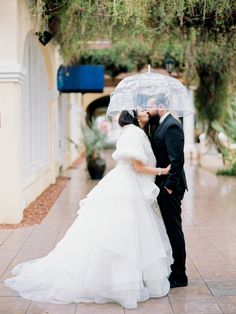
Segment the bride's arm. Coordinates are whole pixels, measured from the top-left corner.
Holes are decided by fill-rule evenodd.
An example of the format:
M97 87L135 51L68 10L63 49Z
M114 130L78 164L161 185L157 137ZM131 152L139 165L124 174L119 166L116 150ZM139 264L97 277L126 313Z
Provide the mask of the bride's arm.
M133 165L136 171L142 173L152 175L166 175L168 174L170 169L170 164L168 167L164 168L157 168L146 165L144 165L141 161L137 160L133 160Z

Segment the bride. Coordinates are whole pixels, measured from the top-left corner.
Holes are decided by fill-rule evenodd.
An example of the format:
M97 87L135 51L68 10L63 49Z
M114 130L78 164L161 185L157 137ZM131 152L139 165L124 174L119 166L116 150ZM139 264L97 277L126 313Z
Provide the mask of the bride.
M172 262L171 249L160 212L157 207L156 198L159 192L158 188L153 182L155 175L168 174L169 168L155 168L156 161L148 139L143 128L149 119L148 112L122 111L118 121L123 129L112 157L117 161L117 166L102 179L80 203L80 208L78 216L63 238L47 256L17 265L12 272L16 276L5 280L5 285L15 290L24 298L37 301L66 304L73 302L94 302L99 303L116 302L129 309L137 308L137 303L152 298L162 297L168 293L170 287L168 279Z

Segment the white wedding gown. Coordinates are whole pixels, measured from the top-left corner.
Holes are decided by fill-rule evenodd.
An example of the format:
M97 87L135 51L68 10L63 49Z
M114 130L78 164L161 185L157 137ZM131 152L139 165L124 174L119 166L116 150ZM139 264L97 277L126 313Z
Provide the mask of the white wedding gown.
M47 256L17 265L12 272L15 276L6 280L5 285L15 290L24 298L44 302L60 303L65 304L73 302L95 302L99 303L116 302L130 309L137 307L137 303L153 297L160 297L166 295L169 290L169 283L168 278L172 261L171 249L160 212L157 206L156 199L160 189L153 183L153 177L135 172L132 163L132 158L138 159L144 163L155 166L155 159L148 139L142 129L131 124L123 128L122 133L118 141L116 150L113 154L113 158L117 161L117 166L104 177L80 203L80 208L78 216L63 238Z

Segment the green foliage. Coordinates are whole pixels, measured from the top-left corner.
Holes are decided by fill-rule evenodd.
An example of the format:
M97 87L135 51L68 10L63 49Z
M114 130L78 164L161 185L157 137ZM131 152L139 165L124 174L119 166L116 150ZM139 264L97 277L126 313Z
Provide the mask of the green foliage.
M229 105L225 109L225 120L220 123L217 121L213 121L212 126L217 132L223 132L229 139L229 141L236 143L236 95L234 94L230 96L228 100Z
M93 119L90 123L82 127L83 140L82 140L85 150L86 158L95 158L99 156L100 152L104 149L105 145L105 143L106 135L99 130L94 120Z
M113 77L121 72L139 70L145 63L150 63L154 66L163 67L165 54L170 54L176 59L179 70L184 73L184 77L187 85L198 84L196 92L196 105L199 119L203 120L206 131L215 141L215 131L211 123L217 122L223 125L226 119L225 108L229 108L228 97L236 66L235 52L236 48L236 1L226 0L103 0L28 0L28 1L42 31L46 27L52 32L60 45L61 53L66 64L77 63L104 64L107 72ZM89 51L88 41L94 40L110 40L112 44L112 49L98 51Z
M231 147L231 143L232 144L236 143L236 101L235 94L233 94L229 99L229 104L228 108L225 108L225 118L223 122L213 121L212 124L212 128L216 130L217 133L222 132L226 135L228 139L226 143L223 143L219 142L220 146L220 151L222 155L224 162L224 163L229 167L225 169L221 169L216 173L219 175L224 175L235 176L236 174L236 150Z
M125 42L120 41L120 42L114 44L111 48L107 49L96 49L90 50L82 54L79 58L74 64L104 64L106 73L113 77L117 76L119 73L126 72L134 70L140 70L148 61L148 47L142 42L132 42L128 47Z
M76 60L75 64L88 64L97 65L101 64L105 66L105 72L111 76L111 77L115 77L116 76L120 73L129 71L131 66L128 62L123 62L123 60L117 56L119 56L118 50L111 48L112 49L92 50L88 51L81 55L78 60Z
M160 0L155 1L150 1L150 12L148 18L148 24L159 33L169 32L168 33L175 31L179 27L184 33L189 29L193 28L198 30L201 34L208 33L214 34L227 33L235 29L236 15L236 2L229 0L222 0L218 1L212 0L165 0L167 1Z
M182 33L177 31L169 34L163 34L161 37L157 36L156 37L153 41L151 47L149 48L150 52L149 56L151 63L153 67L160 67L165 68L165 56L169 55L173 57L176 61L176 68L177 68L181 71L183 71L185 67L185 49L184 38Z
M70 62L72 57L80 51L85 51L86 47L87 41L97 39L101 40L108 39L114 43L121 40L125 40L128 46L133 37L138 38L142 37L144 41L150 45L155 41L159 44L163 37L169 37L169 34L179 34L180 30L183 35L179 40L179 45L184 37L188 36L189 29L196 29L200 35L200 37L207 33L213 35L226 34L235 31L236 17L236 2L228 0L214 1L216 0L164 0L104 0L100 1L94 0L29 0L33 12L36 16L41 27L45 27L45 21L47 21L48 26L55 35L60 44L62 53L67 62Z
M228 139L227 143L220 143L220 151L222 155L225 164L229 166L229 168L221 170L218 171L220 175L230 175L230 173L234 173L235 172L236 162L236 150L231 147L231 143L232 144L236 143L236 101L235 94L234 94L229 97L229 104L228 108L225 108L225 117L224 121L220 123L217 121L213 121L212 126L216 131L217 133L222 132L226 135Z
M199 84L197 89L195 93L195 102L199 117L202 121L208 123L206 131L207 135L211 129L211 124L214 120L219 121L224 113L225 107L227 107L227 102L228 96L227 92L228 82L228 77L223 73L214 68L211 64L204 62L200 62L197 67L197 71L199 76Z
M197 110L198 118L205 124L205 132L217 144L216 130L213 126L213 122L217 122L220 124L224 123L227 117L227 109L230 108L229 103L229 93L231 84L232 76L231 59L232 61L231 50L227 46L226 38L218 38L216 42L210 39L202 42L196 49L195 65L199 80L198 86L195 95L195 105Z
M218 170L216 174L218 175L227 176L236 176L236 161L231 167L224 169L222 169Z
M87 42L95 40L110 40L114 42L120 41L124 37L129 38L134 35L145 34L147 29L145 25L145 17L148 11L147 6L150 0L127 0L119 1L104 0L100 1L90 0L58 0L61 4L65 3L61 7L55 8L53 1L45 0L38 0L44 9L37 12L38 8L35 4L35 0L29 1L35 6L34 10L37 16L40 15L44 17L48 15L49 26L52 31L56 30L54 34L60 44L60 49L66 63L69 63L77 57L79 52L83 52L87 51Z
M106 134L102 133L98 128L94 119L87 124L81 126L81 129L83 136L81 143L76 143L72 139L68 138L67 140L75 146L76 150L80 151L81 147L81 144L82 144L87 159L95 158L99 157L101 151L105 148L105 144Z
M222 146L221 149L221 151L225 164L232 166L232 165L236 164L236 151L232 149L231 149L228 147Z

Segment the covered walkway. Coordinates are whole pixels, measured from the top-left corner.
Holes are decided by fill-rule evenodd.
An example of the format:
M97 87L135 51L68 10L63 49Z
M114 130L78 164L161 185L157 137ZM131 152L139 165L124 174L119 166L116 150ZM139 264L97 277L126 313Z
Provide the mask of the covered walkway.
M129 314L148 314L195 313L199 314L204 313L212 314L217 313L236 313L236 179L217 177L213 174L193 165L187 164L186 168L189 190L185 197L183 207L183 220L187 246L187 269L189 277L189 287L172 289L167 297L159 299L153 299L139 305L137 310L124 310L120 305L114 304L99 305L93 304L82 304L58 305L34 302L22 299L13 292L3 286L3 280L10 276L10 270L14 265L27 260L40 257L48 253L62 236L71 224L76 216L79 200L84 197L96 182L89 180L84 163L77 169L68 170L65 174L72 178L41 225L15 230L0 230L0 314L39 314L43 313L56 314ZM109 170L113 165L108 154Z

